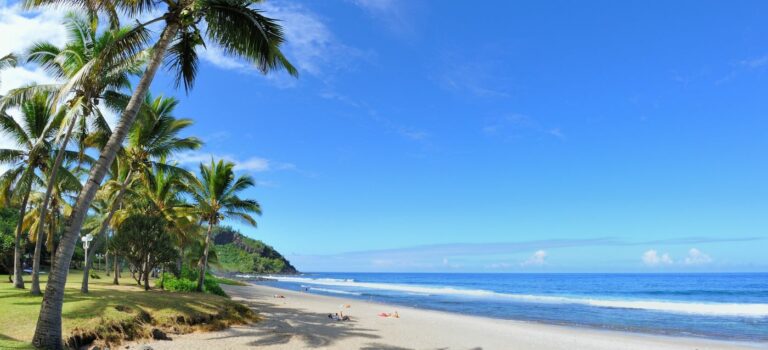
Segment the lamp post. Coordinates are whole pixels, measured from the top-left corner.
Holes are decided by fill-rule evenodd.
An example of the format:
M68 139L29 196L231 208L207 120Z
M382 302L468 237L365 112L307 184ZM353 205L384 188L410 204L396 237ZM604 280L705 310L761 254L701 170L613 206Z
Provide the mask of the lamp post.
M84 268L87 266L88 260L88 250L90 243L93 239L93 235L89 234L87 234L81 238L85 254L84 263L85 263Z

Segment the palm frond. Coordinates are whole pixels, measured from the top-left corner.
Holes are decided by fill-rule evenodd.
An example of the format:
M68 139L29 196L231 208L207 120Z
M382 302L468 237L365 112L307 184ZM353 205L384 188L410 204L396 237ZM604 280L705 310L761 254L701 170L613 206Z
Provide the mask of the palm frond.
M259 11L249 7L253 1L245 0L200 0L201 11L207 23L206 36L221 47L225 53L251 61L264 73L275 70L284 69L293 76L298 76L298 71L282 54L279 47L284 41L284 36L282 28L274 19L265 16Z

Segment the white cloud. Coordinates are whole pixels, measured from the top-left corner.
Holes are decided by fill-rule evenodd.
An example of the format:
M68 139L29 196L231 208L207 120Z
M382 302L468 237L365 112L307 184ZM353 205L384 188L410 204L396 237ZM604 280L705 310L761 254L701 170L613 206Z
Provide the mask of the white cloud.
M208 164L213 159L217 161L221 159L231 162L235 164L235 170L241 171L258 172L263 172L277 170L292 170L296 168L295 165L290 163L276 162L260 157L252 157L244 159L239 159L230 155L220 155L209 153L193 151L179 153L174 156L174 160L183 165L196 165L200 163Z
M0 1L0 33L4 33L3 38L0 42L0 55L4 55L11 52L20 52L26 49L35 42L46 40L56 45L62 45L66 40L67 35L65 27L62 24L63 19L66 12L60 9L46 8L30 12L25 12L20 8L19 4L9 5L4 1Z
M652 249L647 251L643 254L641 258L644 264L648 266L657 266L670 265L674 263L674 261L668 253L660 254L655 250Z
M31 83L46 84L55 83L56 79L47 74L44 70L38 67L32 68L28 68L24 66L18 66L12 68L6 69L0 72L0 95L6 94L9 90L31 84Z
M524 266L541 266L546 264L546 259L548 255L546 251L542 250L538 250L530 257L519 265Z
M0 33L2 33L2 40L0 40L0 56L4 56L10 53L21 54L33 44L40 41L47 41L57 45L61 45L66 42L67 36L66 29L62 23L66 11L49 8L24 12L18 4L9 5L4 1L0 0ZM44 71L38 67L20 65L0 72L0 94L6 94L8 90L35 82L44 84L56 81Z
M691 248L687 256L684 261L686 265L703 265L712 262L712 258L708 255L704 253L696 248Z

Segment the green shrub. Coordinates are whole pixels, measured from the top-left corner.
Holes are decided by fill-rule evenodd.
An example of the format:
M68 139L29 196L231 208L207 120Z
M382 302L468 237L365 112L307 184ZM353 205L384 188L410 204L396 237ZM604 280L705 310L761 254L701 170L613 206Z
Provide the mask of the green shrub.
M163 277L157 280L158 287L161 287L168 291L175 292L196 292L198 275L197 270L184 268L181 273L181 277L178 278L172 274L164 272ZM221 296L227 296L219 284L216 277L207 272L206 274L203 285L204 292Z
M221 296L227 296L226 294L215 279L210 276L206 276L204 280L204 288L205 292Z
M158 282L162 281L162 286L165 290L173 292L195 292L197 285L196 281L183 278L177 278L171 274L165 273L163 277Z

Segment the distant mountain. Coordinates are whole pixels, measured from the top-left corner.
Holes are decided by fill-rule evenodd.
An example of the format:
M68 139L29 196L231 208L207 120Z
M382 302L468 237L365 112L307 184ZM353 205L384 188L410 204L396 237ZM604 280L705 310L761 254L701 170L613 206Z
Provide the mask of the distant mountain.
M229 273L259 273L282 274L295 274L299 272L291 265L289 261L273 248L259 240L255 240L245 236L232 228L224 226L218 228L213 237L218 264L217 270Z

